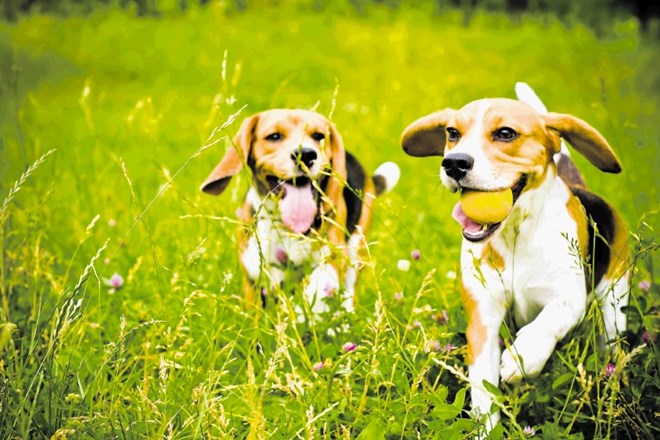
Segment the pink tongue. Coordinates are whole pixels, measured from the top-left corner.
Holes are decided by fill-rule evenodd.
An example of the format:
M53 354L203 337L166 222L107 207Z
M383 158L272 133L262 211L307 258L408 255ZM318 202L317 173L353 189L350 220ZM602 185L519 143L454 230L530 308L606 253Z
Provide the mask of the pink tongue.
M311 183L303 186L294 186L288 183L284 183L285 195L279 202L280 213L284 224L294 233L305 233L310 229L313 223L318 209L313 195Z
M476 233L480 231L482 226L467 217L462 208L460 201L455 205L452 214L453 218L459 223L464 230L470 233Z

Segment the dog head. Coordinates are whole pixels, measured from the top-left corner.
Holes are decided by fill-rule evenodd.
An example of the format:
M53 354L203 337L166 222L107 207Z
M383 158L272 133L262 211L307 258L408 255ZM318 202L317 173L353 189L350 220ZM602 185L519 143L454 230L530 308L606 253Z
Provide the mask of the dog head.
M285 224L295 232L305 232L310 229L317 211L318 191L322 191L321 197L335 199L340 196L346 177L345 153L341 137L332 123L316 112L303 110L274 109L258 113L244 120L228 151L201 186L204 192L217 196L225 190L232 177L246 165L250 167L256 188L262 197L277 196L280 200L280 210Z
M445 109L423 117L409 125L403 132L402 145L405 152L412 156L443 156L441 174L442 183L451 190L497 191L512 189L514 203L525 190L539 185L546 176L549 168L554 166L553 155L560 151L560 136L565 139L594 165L605 172L618 173L621 169L618 159L605 139L592 127L585 122L570 115L554 113L541 114L525 103L510 99L499 98L474 101L457 110ZM469 241L480 241L492 235L498 225L480 225L483 232L464 235Z

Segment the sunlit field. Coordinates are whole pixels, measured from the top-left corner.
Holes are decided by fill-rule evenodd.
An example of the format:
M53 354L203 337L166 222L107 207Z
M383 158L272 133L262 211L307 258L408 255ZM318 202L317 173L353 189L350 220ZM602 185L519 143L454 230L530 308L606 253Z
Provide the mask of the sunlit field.
M399 143L402 129L425 113L484 97L512 97L515 81L529 82L551 111L569 113L588 121L607 138L624 165L621 175L603 174L575 152L574 156L590 187L619 209L630 228L633 259L628 332L616 356L598 349L594 324L585 321L561 342L540 376L517 385L502 385L497 401L504 418L490 438L602 439L659 438L658 313L658 247L660 58L658 41L640 36L635 20L613 22L608 33L597 38L585 25L566 26L550 16L475 14L467 21L461 12L427 7L367 7L359 14L347 7L315 7L303 6L261 7L238 11L215 4L143 19L128 11L100 10L89 16L65 18L34 14L13 23L0 22L0 438L195 438L417 438L462 439L475 434L483 425L470 417L465 358L465 316L456 274L462 233L450 213L457 200L439 181L440 158L418 159L404 155ZM312 108L333 119L347 146L371 172L383 161L397 161L403 174L396 189L379 198L369 239L369 257L358 284L359 305L353 314L336 309L314 321L298 322L292 308L303 303L300 293L275 292L262 313L245 306L235 236L237 215L251 177L245 170L219 198L205 195L198 189L246 116L271 107Z

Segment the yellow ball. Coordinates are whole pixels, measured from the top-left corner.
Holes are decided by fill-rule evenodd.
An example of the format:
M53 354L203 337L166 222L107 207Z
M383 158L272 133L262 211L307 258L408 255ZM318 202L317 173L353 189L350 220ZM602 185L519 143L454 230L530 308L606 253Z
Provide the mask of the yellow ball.
M513 195L510 189L493 192L467 191L463 191L461 195L461 207L468 218L480 224L492 224L500 222L505 219L512 207L513 203Z

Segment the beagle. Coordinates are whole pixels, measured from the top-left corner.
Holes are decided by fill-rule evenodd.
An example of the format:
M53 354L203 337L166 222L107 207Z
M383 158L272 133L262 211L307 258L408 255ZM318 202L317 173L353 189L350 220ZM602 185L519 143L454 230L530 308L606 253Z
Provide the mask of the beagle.
M444 156L441 166L441 182L452 191L497 191L511 189L514 204L503 221L493 224L480 224L466 216L459 201L452 214L461 226L463 238L460 263L462 299L468 316L467 353L473 412L477 415L488 415L486 429L491 430L499 419L499 411L490 412L493 400L482 384L486 381L497 386L501 380L513 383L540 373L556 345L584 317L588 302L596 299L602 312L602 338L610 345L626 327L626 317L622 309L628 301L627 231L619 214L601 198L586 189L584 181L571 159L562 138L603 172L621 172L619 160L603 136L586 122L567 114L549 113L528 84L516 83L517 100L499 98L474 101L457 110L445 109L423 117L409 125L402 134L402 148L411 156ZM515 341L502 352L498 334L507 314L517 330Z
M353 311L357 274L366 245L365 237L371 221L375 197L395 186L400 174L398 166L391 162L383 163L370 178L355 157L344 149L342 138L333 124L316 112L304 110L272 109L253 115L243 121L229 149L200 187L206 194L219 195L225 190L231 179L246 165L251 171L252 183L242 207L237 212L241 225L238 235L239 257L245 276L245 298L248 304L257 304L257 291L265 303L266 293L282 286L288 277L287 272L301 272L286 269L312 269L304 283L304 295L315 315L329 309L326 299L342 290L341 303L346 310Z

